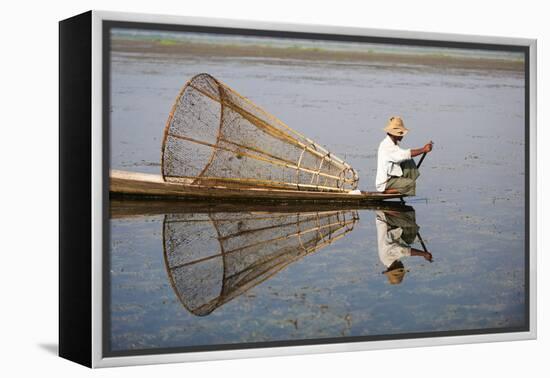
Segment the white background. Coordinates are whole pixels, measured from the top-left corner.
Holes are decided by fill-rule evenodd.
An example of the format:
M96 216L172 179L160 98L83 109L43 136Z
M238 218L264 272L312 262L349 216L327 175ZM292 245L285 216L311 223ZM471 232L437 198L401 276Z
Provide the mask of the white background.
M545 199L539 196L538 240L539 340L531 341L316 355L108 369L92 371L57 357L58 187L58 21L90 9L215 17L421 31L538 38L538 108L539 172L538 193L542 194L548 186L545 163L549 162L549 150L539 143L549 137L546 128L549 80L544 69L549 60L545 44L549 41L548 12L544 10L544 1L405 1L310 1L288 0L247 1L243 0L113 1L23 1L3 3L0 26L2 39L0 123L1 185L1 270L0 373L3 377L47 375L78 377L92 375L104 377L122 376L253 377L284 377L297 375L323 377L365 376L462 377L466 374L505 377L548 374L548 302L545 295L549 283L543 254L548 243L542 239L547 220Z

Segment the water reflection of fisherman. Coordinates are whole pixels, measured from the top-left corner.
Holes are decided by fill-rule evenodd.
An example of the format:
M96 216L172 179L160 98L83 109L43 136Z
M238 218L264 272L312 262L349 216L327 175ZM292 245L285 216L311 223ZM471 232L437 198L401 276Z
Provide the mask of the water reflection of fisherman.
M376 211L376 218L377 236L379 257L381 261L387 269L383 272L386 276L390 284L400 284L407 272L400 258L408 256L422 256L428 261L432 262L432 255L430 252L417 249L410 246L415 240L418 233L419 227L416 223L414 210L405 212L393 211Z

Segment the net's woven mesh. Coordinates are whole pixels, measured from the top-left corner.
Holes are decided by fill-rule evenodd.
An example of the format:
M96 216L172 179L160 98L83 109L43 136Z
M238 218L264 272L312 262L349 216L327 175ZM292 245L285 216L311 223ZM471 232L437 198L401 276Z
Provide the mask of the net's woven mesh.
M199 316L207 315L219 307L279 272L290 264L320 249L341 238L351 231L359 218L356 210L297 213L222 213L200 214L170 214L165 216L163 229L164 252L166 267L173 289L184 307L192 313Z
M356 171L348 164L308 138L291 129L281 121L208 74L199 74L186 83L177 97L166 124L162 149L162 174L165 181L214 186L262 187L322 191L347 191L357 188L358 178Z

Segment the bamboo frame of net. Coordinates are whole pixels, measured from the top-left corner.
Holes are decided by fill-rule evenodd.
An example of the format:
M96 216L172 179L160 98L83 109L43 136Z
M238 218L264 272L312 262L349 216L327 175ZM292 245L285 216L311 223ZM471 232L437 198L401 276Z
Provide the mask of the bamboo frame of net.
M192 179L192 184L217 185L232 187L258 187L300 190L344 192L355 189L358 183L358 175L350 165L310 139L296 131L225 84L208 74L199 74L190 79L180 91L170 112L163 134L161 165L162 177L167 182L183 182Z

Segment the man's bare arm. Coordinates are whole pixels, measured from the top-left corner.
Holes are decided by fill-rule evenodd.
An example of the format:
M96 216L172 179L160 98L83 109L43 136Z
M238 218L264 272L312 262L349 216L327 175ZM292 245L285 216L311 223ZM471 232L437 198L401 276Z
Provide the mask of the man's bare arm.
M415 248L411 248L411 256L421 256L425 258L426 260L431 262L432 260L432 255L429 251L425 251L419 250Z
M433 146L433 142L431 141L425 145L421 148L413 149L411 149L411 157L414 157L420 155L424 153L428 153L432 151Z

